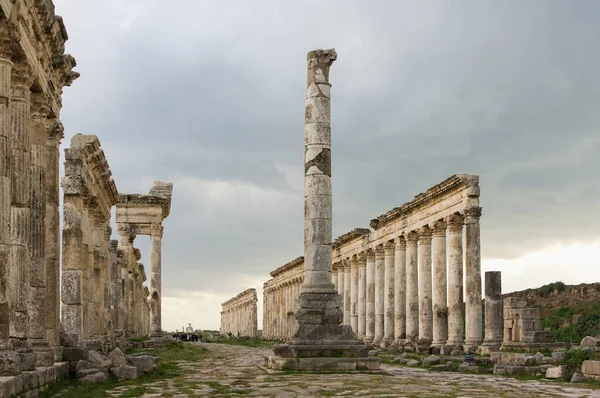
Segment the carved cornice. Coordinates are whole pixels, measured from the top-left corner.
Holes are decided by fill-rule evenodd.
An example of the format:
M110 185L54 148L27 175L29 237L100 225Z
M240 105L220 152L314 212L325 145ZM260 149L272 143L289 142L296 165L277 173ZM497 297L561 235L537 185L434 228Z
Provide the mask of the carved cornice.
M379 216L371 221L370 225L373 229L377 230L387 225L405 217L412 212L416 211L425 204L449 192L466 188L466 193L468 197L479 197L479 176L475 175L461 174L456 174L426 191L415 196L413 200L391 210L386 213Z
M303 266L304 262L304 257L302 256L293 260L278 268L270 273L271 277L275 277L287 271L300 266Z
M226 307L236 306L248 303L252 304L258 302L256 289L250 288L240 293L234 297L222 303L223 310L226 310L225 306Z
M163 226L160 224L152 224L150 228L150 232L151 236L156 237L162 237L163 235Z
M340 247L349 242L359 238L362 238L369 235L371 231L365 228L356 228L351 231L342 235L336 239L333 243L332 248L334 249Z

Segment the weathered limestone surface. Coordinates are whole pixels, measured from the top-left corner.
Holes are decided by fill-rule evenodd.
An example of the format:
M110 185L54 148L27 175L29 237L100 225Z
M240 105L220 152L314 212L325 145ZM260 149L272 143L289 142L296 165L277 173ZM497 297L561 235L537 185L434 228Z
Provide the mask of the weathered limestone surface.
M248 289L232 298L222 304L221 321L220 333L227 336L230 332L234 336L255 337L257 333L257 293L255 289Z
M503 307L501 281L501 271L490 271L485 273L485 338L481 347L483 353L487 353L499 350L501 346L503 337Z
M508 349L515 348L526 351L538 351L550 347L554 347L552 333L551 331L540 331L540 308L526 308L526 301L516 297L510 297L503 300L503 316L504 320L503 324L504 328L502 346Z
M395 344L399 345L403 344L406 338L406 253L406 241L403 236L396 239L394 262L395 262L394 270L395 272L394 283L394 332Z
M381 344L383 348L387 348L389 346L395 341L394 336L395 326L394 328L395 317L394 313L395 309L395 257L395 246L393 242L389 242L384 245L385 254L384 265L384 284L383 288L384 294L384 301L383 305L384 309L384 324L383 339Z
M432 231L427 225L419 230L419 251L418 249L419 262L419 343L426 345L431 344L433 333L432 298L432 264L431 247Z
M384 286L385 276L384 272L385 268L385 254L382 244L375 249L375 319L374 338L373 345L377 346L380 345L383 339L384 325Z
M446 249L446 231L447 225L442 219L433 224L432 254L433 280L432 302L433 324L433 337L432 346L439 346L445 345L448 335L448 322L447 318L448 314L447 302Z
M351 279L350 294L350 308L351 326L354 333L358 335L358 285L359 263L357 258L353 257L350 262L351 266L351 274L350 281Z

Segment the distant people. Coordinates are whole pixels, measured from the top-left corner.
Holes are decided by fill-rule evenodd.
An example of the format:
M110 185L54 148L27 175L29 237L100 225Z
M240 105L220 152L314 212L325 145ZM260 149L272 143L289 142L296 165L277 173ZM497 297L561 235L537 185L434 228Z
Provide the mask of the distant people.
M202 333L199 333L198 338L200 343L201 341L202 343L202 337L203 339Z

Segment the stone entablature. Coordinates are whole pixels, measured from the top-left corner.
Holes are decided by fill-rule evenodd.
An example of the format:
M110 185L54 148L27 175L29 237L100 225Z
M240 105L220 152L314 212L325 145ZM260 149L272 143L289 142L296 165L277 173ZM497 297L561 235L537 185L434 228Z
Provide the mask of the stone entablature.
M301 286L304 280L304 257L299 257L295 259L271 272L272 279L266 282L263 287L263 331L262 338L269 339L286 340L291 337L297 324L295 317L295 313L298 308L298 298L300 294Z
M220 333L224 335L233 334L231 336L256 337L257 333L257 294L256 289L251 288L240 293L222 304L221 323Z

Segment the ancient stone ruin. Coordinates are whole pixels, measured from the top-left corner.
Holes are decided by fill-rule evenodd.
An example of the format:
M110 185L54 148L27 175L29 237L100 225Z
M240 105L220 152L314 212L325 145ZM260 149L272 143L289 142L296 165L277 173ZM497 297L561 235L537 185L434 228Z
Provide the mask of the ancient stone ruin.
M257 296L256 289L247 289L241 293L223 303L222 302L221 323L220 333L223 335L230 335L240 337L257 337Z
M551 331L541 331L540 322L540 308L526 308L526 301L515 297L512 297L504 299L503 315L504 319L503 340L502 347L509 347L527 351L537 351L553 347L554 343L553 336Z
M119 195L98 138L92 135L75 134L65 152L65 175L59 185L60 142L64 135L60 117L62 88L69 85L80 75L73 71L75 59L63 51L68 35L61 17L55 15L52 2L45 0L0 1L0 398L36 389L72 371L82 375L90 372L79 372L78 366L92 357L97 359L97 373L108 373L101 356L129 343L126 337L143 336L152 331L155 337L160 337L160 237L162 233L162 220L169 214L172 184L156 182L148 195ZM146 275L139 250L133 247L134 233L147 233L153 236L151 292L144 285ZM117 240L111 240L110 215L114 205L122 226L129 231L119 247ZM59 188L62 183L64 197L62 243L60 237ZM131 202L140 202L135 209Z

